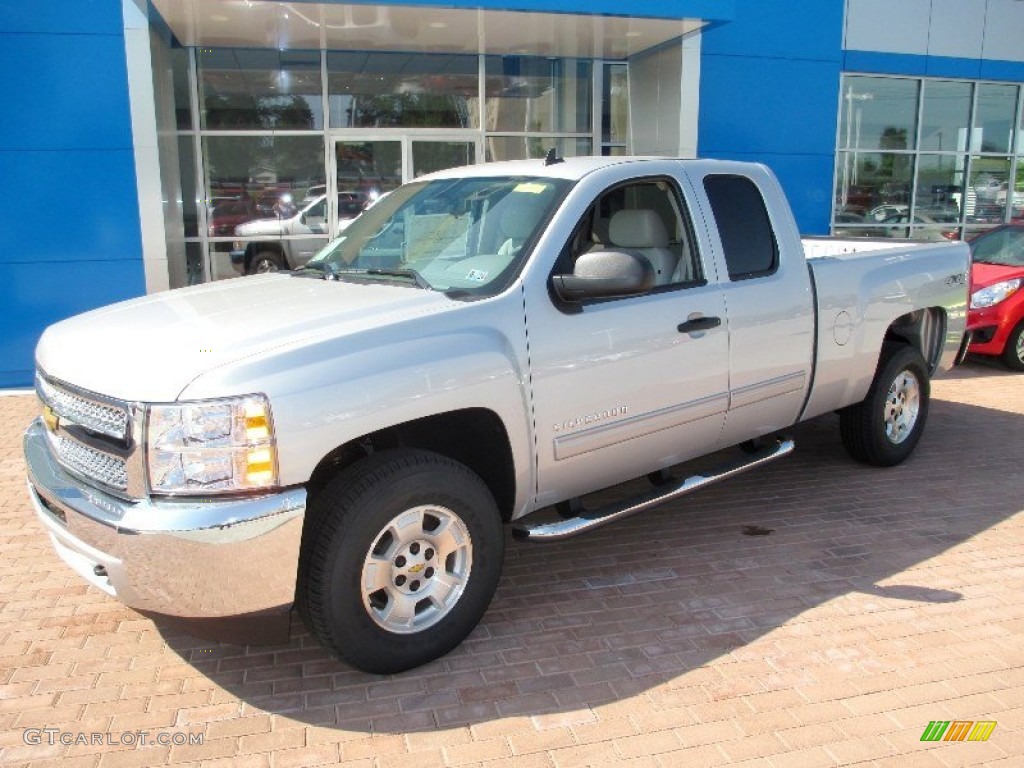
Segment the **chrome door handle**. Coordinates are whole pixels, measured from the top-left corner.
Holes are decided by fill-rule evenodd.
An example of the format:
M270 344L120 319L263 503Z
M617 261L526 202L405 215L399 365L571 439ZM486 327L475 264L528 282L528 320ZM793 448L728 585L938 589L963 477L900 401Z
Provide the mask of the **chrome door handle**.
M709 330L722 324L720 317L700 317L687 320L679 325L677 329L680 333L692 333Z

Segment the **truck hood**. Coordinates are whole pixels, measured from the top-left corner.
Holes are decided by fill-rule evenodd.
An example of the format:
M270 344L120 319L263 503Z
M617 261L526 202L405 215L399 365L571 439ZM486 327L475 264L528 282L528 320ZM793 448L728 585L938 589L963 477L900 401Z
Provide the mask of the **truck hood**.
M402 285L360 284L299 278L284 273L242 278L161 293L100 308L50 326L41 337L36 352L37 364L50 376L94 392L130 401L167 402L175 400L188 384L207 371L277 348L298 345L314 338L337 337L458 307L459 303L439 293Z
M291 219L266 218L249 221L239 225L235 229L235 235L240 236L273 235L282 235L288 231Z

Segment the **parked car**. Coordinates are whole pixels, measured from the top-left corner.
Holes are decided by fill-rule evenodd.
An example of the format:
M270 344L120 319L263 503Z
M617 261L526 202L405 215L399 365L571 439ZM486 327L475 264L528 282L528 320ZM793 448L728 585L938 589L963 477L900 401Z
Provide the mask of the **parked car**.
M970 306L968 316L968 329L973 336L969 351L981 355L998 356L1010 369L1024 372L1024 270L1024 223L999 226L982 234L969 242L972 255Z
M507 522L518 539L537 543L575 536L785 457L795 448L788 430L798 422L839 411L839 438L855 461L890 467L910 457L925 431L931 375L951 367L961 350L970 256L967 244L802 240L778 179L759 163L647 158L546 159L477 165L429 174L395 190L349 225L345 238L301 269L150 295L63 321L46 329L36 349L37 389L45 409L24 436L30 490L39 522L60 555L82 578L135 609L183 618L206 631L288 632L292 603L327 649L361 669L388 674L425 663L455 648L483 617L501 577ZM587 508L584 496L644 476L653 488ZM737 446L731 458L694 473L672 471L683 462ZM899 487L900 474L876 481Z

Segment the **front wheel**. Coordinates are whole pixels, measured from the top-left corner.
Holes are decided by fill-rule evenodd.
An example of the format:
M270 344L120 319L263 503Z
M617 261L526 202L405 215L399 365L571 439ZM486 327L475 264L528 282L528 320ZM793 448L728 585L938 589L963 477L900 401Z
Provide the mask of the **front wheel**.
M1017 371L1024 371L1024 319L1011 332L1002 355L1003 362L1011 369Z
M502 567L504 540L499 511L487 486L466 467L443 456L420 450L397 450L375 454L341 473L310 501L299 576L299 607L311 630L326 648L361 670L378 673L397 673L440 657L458 645L479 622L494 594Z
M283 264L281 258L277 253L270 251L262 251L253 256L249 266L249 274L262 274L270 272L275 272L283 268Z
M861 462L876 466L893 466L902 462L912 453L923 432L928 412L930 389L926 363L917 350L907 345L886 342L883 348L876 374L864 401L840 410L840 427L843 444L852 457Z

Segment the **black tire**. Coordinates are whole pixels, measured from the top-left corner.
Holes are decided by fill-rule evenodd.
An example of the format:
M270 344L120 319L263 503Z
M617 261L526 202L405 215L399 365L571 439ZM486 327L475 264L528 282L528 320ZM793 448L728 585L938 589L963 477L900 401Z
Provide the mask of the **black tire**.
M745 441L739 444L738 446L741 451L749 455L755 454L764 450L771 442L767 436L761 436Z
M883 467L894 466L904 461L914 450L921 436L927 419L930 396L930 386L926 363L916 349L905 344L884 343L875 377L864 401L840 410L840 428L843 445L853 458L865 464ZM896 383L901 382L909 387L910 381L906 376L912 377L917 395L916 416L911 416L914 403L901 397L907 394L906 388ZM890 390L895 388L894 400L890 403ZM913 422L908 425L903 421L903 414Z
M471 632L486 611L496 589L503 563L504 537L499 510L487 486L467 467L440 455L421 450L401 449L377 453L340 473L309 501L297 590L299 611L312 632L331 653L363 671L390 674L422 665L451 651ZM432 538L444 525L454 532L451 541L469 542L468 557L465 544L444 555L448 540L436 544ZM404 607L411 623L398 627L395 606ZM387 587L371 592L363 584L376 583L377 568ZM423 595L442 594L449 603L442 608ZM460 583L458 591L449 583Z
M284 266L280 254L272 251L260 251L251 258L247 270L249 274L259 274L281 270Z
M1001 356L1002 360L1006 366L1013 370L1020 372L1024 372L1024 320L1022 320L1011 332L1008 338L1003 352Z

